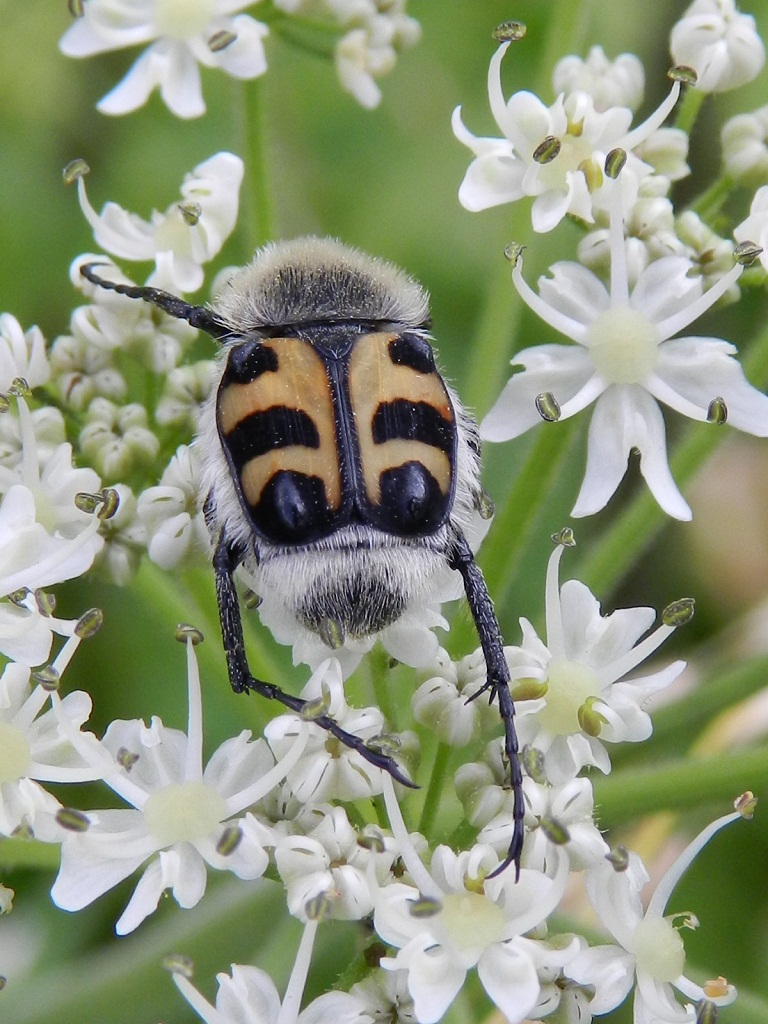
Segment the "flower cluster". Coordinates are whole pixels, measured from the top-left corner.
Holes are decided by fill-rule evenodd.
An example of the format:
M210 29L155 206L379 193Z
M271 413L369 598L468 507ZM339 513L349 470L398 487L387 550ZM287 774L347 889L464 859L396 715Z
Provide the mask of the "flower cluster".
M265 44L270 25L242 12L253 5L252 0L193 0L185 5L167 0L143 0L128 6L116 0L90 0L70 7L78 16L59 42L62 52L69 57L84 58L111 51L148 44L124 78L96 104L102 113L120 116L142 107L156 88L170 111L180 118L197 118L206 112L199 67L216 68L243 81L257 78L267 71ZM405 13L405 0L274 0L274 10L265 13L278 31L286 21L301 29L303 21L324 20L338 37L333 53L341 86L367 108L376 108L382 97L375 80L393 69L399 52L419 41L420 24Z
M542 587L526 589L518 642L503 647L520 751L498 736L501 688L489 684L484 646L457 658L448 650L446 604L463 594L460 575L446 564L430 591L379 632L364 636L320 635L287 613L271 593L250 593L263 625L308 669L302 694L258 734L245 728L207 753L198 651L203 634L190 624L176 627L186 658L187 728L171 728L158 717L113 721L98 735L88 729L92 698L71 686L79 645L97 631L104 615L94 607L71 619L57 616L57 587L95 572L125 586L145 558L170 575L211 559L202 488L205 452L194 440L222 368L188 323L82 276L85 263L128 290L134 283L112 260L152 264L142 286L186 296L200 288L236 224L244 162L219 151L184 177L177 202L146 219L109 201L98 212L87 192L81 160L66 169L99 251L75 258L69 274L83 301L52 343L5 312L0 319L0 837L62 851L50 898L60 909L74 913L135 878L114 929L120 936L135 932L154 914L174 915L199 907L214 871L253 888L277 882L301 936L283 995L261 965L232 964L212 1003L192 982L193 964L180 953L165 960L179 993L206 1024L437 1024L474 986L509 1024L542 1019L588 1023L632 997L636 1024L696 1024L737 998L725 978L701 982L687 961L681 932L698 924L692 914L666 914L674 888L697 854L724 826L753 814L752 794L698 832L654 883L639 854L610 843L599 822L593 778L611 773L617 746L649 740L653 699L684 677L686 661L661 659L661 648L693 615L692 599L673 600L664 610L623 606L606 613L585 582L560 577L574 534L566 527L556 534ZM656 111L633 127L644 93L644 68L634 54L567 56L554 68L551 104L524 90L505 99L500 70L522 26L502 25L488 75L488 98L499 137L475 137L456 108L452 131L473 156L457 195L470 212L530 201L534 246L568 219L581 231L573 258L553 262L534 290L524 277L523 246L509 245L512 285L531 313L566 340L526 346L513 357L514 372L479 427L485 440L508 442L543 421L547 430L592 405L584 477L571 514L586 517L606 507L626 474L631 453L663 513L684 521L693 513L670 469L662 405L691 419L768 438L768 398L747 381L732 343L693 327L717 303L733 302L768 270L768 123L766 108L732 118L723 130L723 180L756 190L747 216L723 237L726 207L677 210L674 184L689 175L687 130L666 123L682 98L738 87L760 73L766 55L752 19L727 0L696 0L672 31L673 85ZM420 33L403 0L264 0L258 22L239 0L84 0L60 47L79 58L138 44L147 47L126 76L98 105L107 114L135 111L156 87L173 114L192 118L204 113L199 65L251 80L266 72L266 30L320 28L327 33L343 87L367 108L380 103L378 80ZM330 991L303 1001L314 951L328 920L367 935L365 955L337 968ZM604 935L562 922L580 895ZM476 551L490 522L481 494L466 538ZM508 853L521 828L515 757L522 777L523 844L516 864ZM366 753L405 765L398 781ZM13 909L14 891L0 883L0 914ZM408 773L423 789L406 789Z

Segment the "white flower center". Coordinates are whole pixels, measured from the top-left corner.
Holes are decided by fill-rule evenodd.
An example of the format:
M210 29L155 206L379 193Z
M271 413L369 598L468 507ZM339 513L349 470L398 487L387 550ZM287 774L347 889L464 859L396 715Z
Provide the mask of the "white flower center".
M31 758L31 752L29 743L24 733L15 726L7 722L0 721L0 783L14 781L26 775L29 769Z
M165 845L199 839L211 833L227 814L225 800L215 788L203 782L187 782L166 786L150 795L143 809L146 825L154 837Z
M575 661L555 660L549 666L547 682L546 705L539 714L540 724L550 733L556 735L569 735L581 731L578 716L578 711L588 698L598 696L601 689L595 674L591 669Z
M505 917L501 908L480 893L450 893L442 899L442 909L435 924L435 936L441 943L460 953L475 951L477 956L492 943L502 941L505 936Z
M649 914L635 929L633 943L638 970L647 972L659 982L673 982L682 975L685 965L685 955L683 943L678 932L670 922L661 916Z
M655 324L644 314L629 307L621 306L603 311L588 328L585 341L598 374L611 383L642 383L653 370L657 362L660 339Z
M181 39L188 39L203 32L212 20L216 5L216 0L155 0L154 10L152 19L157 35Z

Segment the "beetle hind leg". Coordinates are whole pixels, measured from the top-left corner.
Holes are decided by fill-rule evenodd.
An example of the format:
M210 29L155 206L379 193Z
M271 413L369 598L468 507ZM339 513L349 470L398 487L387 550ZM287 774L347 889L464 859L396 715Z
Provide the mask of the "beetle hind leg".
M382 752L369 746L359 737L345 730L330 716L310 714L307 710L310 702L286 692L277 686L254 677L250 671L245 652L241 614L233 577L234 570L242 559L236 548L229 543L222 532L215 549L213 559L217 597L223 642L231 686L236 693L247 693L253 690L268 699L274 700L324 729L346 746L353 749L374 766L388 772L396 781L410 788L419 788L403 774L396 761Z
M460 531L456 531L453 546L448 559L450 567L458 571L462 577L469 607L475 623L486 664L487 680L482 692L489 689L492 700L497 698L504 729L504 750L509 765L511 786L513 793L513 835L505 858L492 874L496 875L514 862L518 878L524 837L524 822L525 806L522 785L523 781L514 718L514 705L509 688L510 674L504 653L501 632L484 579L466 539Z

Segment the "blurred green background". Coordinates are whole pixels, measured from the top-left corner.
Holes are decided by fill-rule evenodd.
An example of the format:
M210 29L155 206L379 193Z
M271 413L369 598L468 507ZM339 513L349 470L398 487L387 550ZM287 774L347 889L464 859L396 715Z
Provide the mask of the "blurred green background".
M332 64L274 34L267 41L268 72L260 82L242 84L203 69L207 116L185 123L173 117L156 97L138 113L118 119L99 115L94 104L125 72L137 54L126 51L82 61L65 59L56 46L71 18L63 1L2 2L3 56L0 68L0 220L2 227L0 305L27 326L37 322L50 340L64 331L78 298L67 277L70 261L94 245L73 189L63 187L61 169L76 156L90 164L89 195L97 209L109 199L144 216L175 201L183 174L216 151L228 148L248 159L241 224L212 269L246 260L260 241L306 233L330 234L403 265L430 289L440 363L468 405L482 416L500 391L513 350L553 337L520 308L502 252L507 241L527 242L526 275L531 282L557 258L572 258L579 233L566 223L552 236L531 236L527 204L470 215L455 198L471 155L450 133L450 112L461 102L466 125L476 134L497 134L487 104L486 77L494 25L512 17L528 24L527 40L512 48L503 69L506 94L527 87L551 103L551 70L558 57L601 44L610 58L628 49L646 64L646 99L640 118L667 92L668 30L687 4L665 0L595 2L540 0L412 0L408 11L422 23L423 38L380 83L384 94L380 108L367 112L340 90ZM213 994L213 974L233 961L259 963L283 983L293 958L299 927L285 918L279 888L214 879L202 905L190 915L170 901L136 935L117 941L111 927L131 888L127 884L75 917L54 911L46 895L54 874L14 866L0 842L0 878L19 892L14 914L0 920L0 960L28 953L32 968L0 996L0 1021L26 1024L106 1021L110 1024L172 1024L195 1019L158 965L161 955L178 950L196 958L200 988ZM765 603L768 578L766 443L724 431L725 442L689 492L696 518L693 525L669 523L652 511L652 543L627 569L619 558L596 592L607 610L622 604L663 606L682 595L697 597L698 617L663 650L663 658L688 657L720 696L702 703L702 715L667 713L655 743L616 758L629 773L680 757L695 743L705 755L738 745L741 726L725 736L716 711L732 702L722 672L751 657L753 691L763 685L768 619ZM90 579L60 590L62 615L98 604L106 613L105 627L78 654L66 682L94 693L94 727L100 732L112 718L161 716L169 725L185 724L184 656L171 637L179 618L205 626L209 640L200 650L209 745L244 727L255 727L270 711L229 693L215 621L212 578L201 569L173 581L145 565L134 585L124 590ZM681 885L671 910L695 910L703 927L685 938L692 972L698 979L724 974L747 991L742 1003L722 1016L726 1021L768 1021L767 827L759 808L755 823L732 827L704 853ZM548 484L537 496L513 569L494 590L505 635L515 644L520 614L541 624L544 573L552 532L566 524L584 465L585 416L560 428L555 461L540 468ZM692 143L693 177L676 194L683 202L707 186L718 172L719 137L713 126L731 113L768 103L767 75L739 91L708 100ZM564 578L572 575L642 488L634 470L606 512L574 525L579 547L564 557ZM736 307L711 313L700 331L743 344L766 319L765 291L757 291ZM487 450L485 482L501 511L537 435ZM643 833L615 833L652 854L669 823L690 830L727 809L719 797L708 804L705 791L690 799L695 809L673 820L655 818ZM329 924L311 978L318 991L362 941L361 929ZM255 625L253 667L278 676L297 692L307 675ZM268 188L265 202L248 195L256 113L261 120L259 159ZM605 794L603 823L624 825L620 784ZM458 613L451 650L466 654L474 643L465 613ZM485 566L492 578L506 540L492 531ZM392 684L406 705L414 677L399 669ZM768 36L768 7L755 0L750 9ZM737 222L749 205L743 194L731 204ZM83 806L99 806L106 798L95 786ZM733 796L749 785L736 773ZM483 1016L471 999L462 1012ZM610 1019L631 1020L627 1006ZM671 437L685 433L673 418Z

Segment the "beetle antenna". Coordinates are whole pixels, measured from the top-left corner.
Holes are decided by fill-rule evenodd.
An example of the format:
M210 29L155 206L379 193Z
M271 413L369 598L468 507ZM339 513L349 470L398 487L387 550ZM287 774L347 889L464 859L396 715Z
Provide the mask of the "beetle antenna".
M201 330L219 340L232 337L232 329L217 318L206 307L192 305L168 292L153 287L129 285L111 281L99 275L94 268L111 265L106 263L85 263L80 268L81 275L93 284L116 293L148 302L156 306L174 318L185 320L192 326Z

